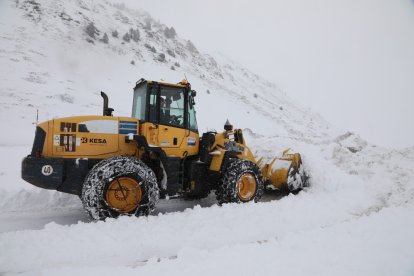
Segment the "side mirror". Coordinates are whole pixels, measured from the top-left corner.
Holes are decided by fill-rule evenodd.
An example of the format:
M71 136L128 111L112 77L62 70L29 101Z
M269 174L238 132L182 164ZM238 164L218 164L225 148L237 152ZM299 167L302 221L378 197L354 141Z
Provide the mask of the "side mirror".
M197 94L195 90L191 90L190 93L190 94L192 98L196 97L196 93Z
M190 109L194 109L193 108L195 104L195 103L194 99L191 94L189 97L189 105Z

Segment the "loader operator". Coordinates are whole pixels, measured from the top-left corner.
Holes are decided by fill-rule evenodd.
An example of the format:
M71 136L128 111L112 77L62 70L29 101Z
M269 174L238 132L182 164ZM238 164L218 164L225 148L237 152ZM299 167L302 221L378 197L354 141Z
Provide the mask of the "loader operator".
M166 100L162 97L160 97L160 123L168 125L171 124L171 119L169 113L169 108L166 107ZM151 105L150 106L150 118L156 119L156 108L155 104Z
M161 124L177 126L183 126L183 123L182 116L178 115L171 115L171 108L172 100L169 98L165 99L162 97L160 97L160 122Z
M160 97L160 123L162 124L169 125L173 123L174 116L170 116L170 107L169 109L166 105L166 100L162 97ZM169 100L169 105L171 104L171 100Z

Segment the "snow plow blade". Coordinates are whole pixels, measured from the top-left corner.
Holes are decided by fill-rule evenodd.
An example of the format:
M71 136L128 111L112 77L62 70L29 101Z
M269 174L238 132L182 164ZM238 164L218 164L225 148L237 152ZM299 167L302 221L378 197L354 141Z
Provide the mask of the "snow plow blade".
M286 149L283 153L281 157L277 157L273 159L269 162L265 162L261 157L257 163L261 170L265 183L271 187L277 190L294 192L299 190L305 187L309 186L309 176L305 171L302 164L301 155L298 153L288 153L290 149Z

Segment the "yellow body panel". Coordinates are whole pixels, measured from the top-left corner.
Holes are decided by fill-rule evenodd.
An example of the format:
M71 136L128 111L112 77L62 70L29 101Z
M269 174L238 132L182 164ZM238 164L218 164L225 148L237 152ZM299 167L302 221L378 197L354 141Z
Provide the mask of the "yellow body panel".
M190 130L186 129L163 125L158 125L148 122L146 122L140 125L141 135L146 137L149 145L154 146L161 147L165 152L167 156L173 156L182 158L186 155L190 156L198 154L199 150L199 134ZM176 138L176 143L173 142Z
M128 134L120 134L121 131L131 131L131 133L137 133L139 123L137 119L126 117L96 116L77 116L55 119L38 125L47 132L45 143L46 147L43 151L43 156L47 157L66 158L108 158L114 155L135 155L137 151L136 146L132 143L125 143L125 137ZM122 129L123 126L131 127L131 129Z
M164 125L159 125L158 127L158 131L157 144L159 147L166 148L179 148L183 142L184 138L189 131L185 129Z
M147 123L140 124L137 119L126 117L98 116L76 116L56 119L42 123L38 125L47 133L45 141L45 147L43 151L43 156L47 157L66 158L91 158L104 159L116 155L140 155L135 143L129 143L125 141L126 133L131 129L131 133L145 136L149 145L163 148L168 156L176 156L182 158L186 155L197 155L199 151L199 134L185 129ZM132 127L130 129L121 127ZM173 144L176 138L177 143Z
M162 147L168 156L175 156L180 157L197 155L199 152L199 134L188 130L186 130L181 144L180 147Z
M158 146L158 125L152 123L146 122L140 125L140 134L146 137L147 141L147 143L151 146Z
M240 144L240 146L244 149L243 152L238 155L240 159L243 159L248 160L254 163L256 163L256 161L250 149L247 145L243 144Z
M237 129L233 131L227 131L220 133L216 134L214 143L211 147L213 157L210 166L210 170L219 172L221 171L221 167L226 150L226 144L230 142L234 142L234 134L237 132L241 134L241 129ZM257 163L251 151L244 141L238 141L236 146L240 149L237 155L238 158L248 160L254 163Z
M210 170L219 172L220 170L221 172L221 167L223 160L225 152L224 150L220 149L218 149L219 154L213 156L210 166Z

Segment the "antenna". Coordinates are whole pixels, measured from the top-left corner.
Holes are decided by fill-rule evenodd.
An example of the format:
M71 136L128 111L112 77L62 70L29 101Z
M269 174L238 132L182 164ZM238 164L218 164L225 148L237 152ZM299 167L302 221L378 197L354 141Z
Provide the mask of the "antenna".
M188 84L188 80L185 73L184 74L185 79L187 82Z
M37 108L36 113L36 122L35 123L31 123L34 124L38 125L39 114L39 110Z

